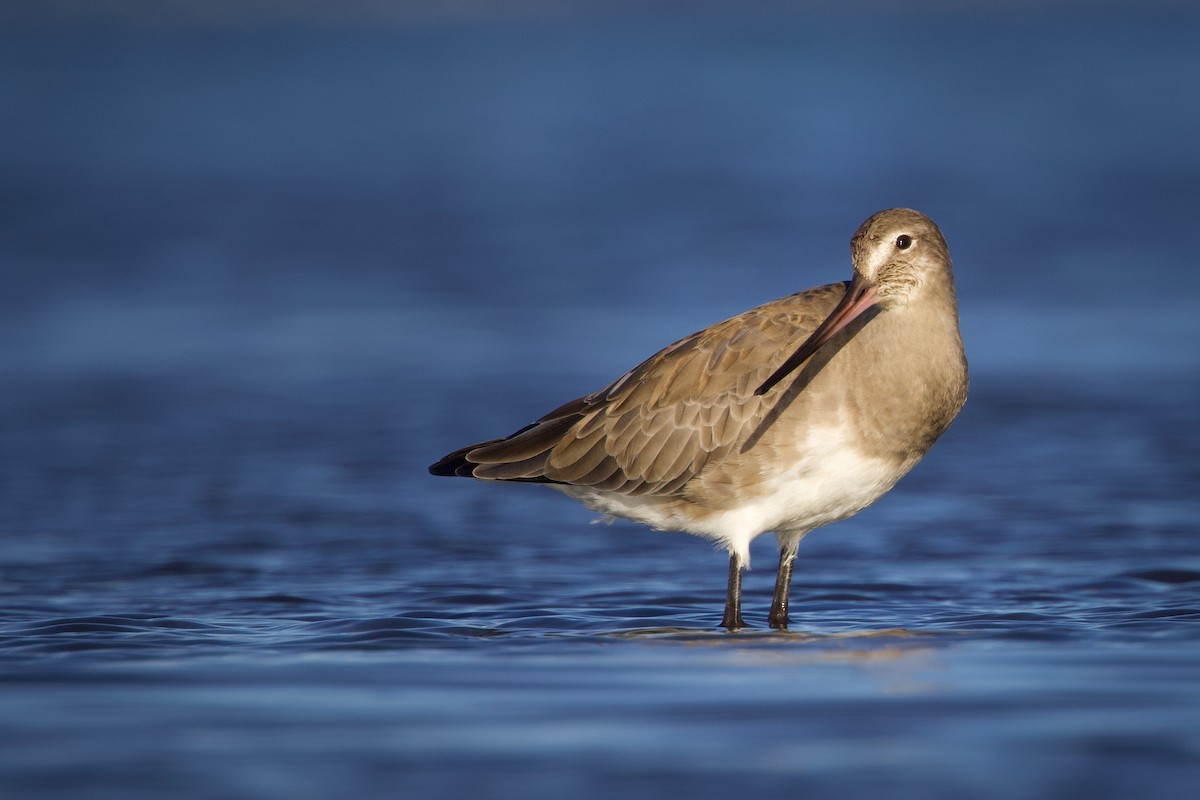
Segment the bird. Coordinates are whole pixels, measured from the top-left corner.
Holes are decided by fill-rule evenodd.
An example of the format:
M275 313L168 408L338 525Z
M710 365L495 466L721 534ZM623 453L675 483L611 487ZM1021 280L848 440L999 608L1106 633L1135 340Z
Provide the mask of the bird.
M933 220L913 209L891 208L870 216L851 237L852 280L819 286L761 305L673 342L598 391L567 402L510 435L458 448L428 467L432 475L546 484L605 516L625 518L659 530L678 530L708 539L730 554L722 627L732 632L744 628L741 599L742 575L750 563L750 542L773 531L780 549L768 625L787 630L793 569L799 541L813 529L850 517L875 502L917 464L956 417L967 399L968 367L960 331L952 264L944 237Z

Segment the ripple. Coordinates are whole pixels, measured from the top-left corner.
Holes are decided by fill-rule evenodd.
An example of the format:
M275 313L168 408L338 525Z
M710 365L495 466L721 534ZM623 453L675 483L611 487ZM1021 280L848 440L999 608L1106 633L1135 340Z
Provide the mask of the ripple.
M1133 615L1131 619L1200 619L1200 609L1193 609L1189 608L1183 609L1165 608L1156 610L1138 613Z
M1128 577L1163 584L1184 584L1200 582L1200 571L1168 568L1158 569L1124 573Z

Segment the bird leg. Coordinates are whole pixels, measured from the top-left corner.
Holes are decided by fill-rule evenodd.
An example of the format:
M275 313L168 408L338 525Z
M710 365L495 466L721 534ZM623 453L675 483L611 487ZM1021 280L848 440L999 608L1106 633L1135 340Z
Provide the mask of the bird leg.
M741 587L743 566L738 555L731 554L730 560L726 602L723 619L721 625L730 631L737 631L745 626L741 613Z
M796 555L796 546L799 542L789 545L782 545L780 549L780 559L768 621L771 628L787 630L788 624L788 599L794 563Z

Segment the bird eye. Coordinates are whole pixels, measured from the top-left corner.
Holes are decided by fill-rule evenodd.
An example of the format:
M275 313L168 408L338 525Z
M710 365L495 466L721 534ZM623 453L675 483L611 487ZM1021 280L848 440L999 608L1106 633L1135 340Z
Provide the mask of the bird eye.
M905 250L911 246L913 241L911 236L906 234L898 236L895 242L898 249Z

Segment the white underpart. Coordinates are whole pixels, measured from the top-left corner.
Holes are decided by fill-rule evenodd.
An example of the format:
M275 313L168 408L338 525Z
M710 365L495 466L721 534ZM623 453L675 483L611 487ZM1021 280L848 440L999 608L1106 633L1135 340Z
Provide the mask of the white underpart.
M629 519L662 530L679 530L714 540L749 566L750 541L769 531L785 532L797 538L816 527L847 518L871 504L893 485L903 473L894 462L868 457L855 446L850 430L845 425L833 425L810 430L800 452L808 455L791 463L777 463L765 482L746 492L746 499L734 507L711 513L653 495L632 496L616 494L579 486L553 486L597 511Z

